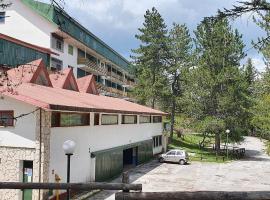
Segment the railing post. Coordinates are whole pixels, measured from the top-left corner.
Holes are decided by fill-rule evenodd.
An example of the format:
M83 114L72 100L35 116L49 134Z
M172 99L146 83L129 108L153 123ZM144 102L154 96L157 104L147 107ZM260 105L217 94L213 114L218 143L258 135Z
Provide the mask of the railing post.
M129 179L129 174L126 170L126 172L123 172L122 175L122 183L128 184L130 180ZM129 190L124 188L123 191L124 192L129 192Z

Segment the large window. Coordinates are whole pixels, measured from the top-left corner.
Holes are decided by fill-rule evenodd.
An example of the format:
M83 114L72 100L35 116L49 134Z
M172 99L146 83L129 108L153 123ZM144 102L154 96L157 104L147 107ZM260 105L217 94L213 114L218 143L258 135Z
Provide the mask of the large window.
M162 121L162 116L153 116L153 123L161 123Z
M104 125L114 125L118 124L118 115L114 114L115 115L111 114L102 114L101 119L101 124Z
M5 17L6 19L5 13L6 12L0 12L0 23L5 23Z
M158 135L160 136L154 136L153 139L153 144L154 148L157 147L163 146L162 145L162 135Z
M52 44L51 43L52 47L53 48L59 51L63 52L64 50L64 43L63 38L62 38L59 36L55 34L52 34L52 42L51 40Z
M57 70L58 71L62 70L63 66L63 62L60 60L52 57L51 60L51 69L53 70Z
M122 124L137 124L137 115L122 115Z
M139 123L151 123L151 116L150 115L148 116L144 115L140 115L139 119Z
M14 124L14 112L9 110L5 111L1 110L0 113L0 126L13 126Z
M54 127L61 127L78 126L85 126L90 125L90 114L88 113L66 113L56 112L52 112L51 122L51 126Z

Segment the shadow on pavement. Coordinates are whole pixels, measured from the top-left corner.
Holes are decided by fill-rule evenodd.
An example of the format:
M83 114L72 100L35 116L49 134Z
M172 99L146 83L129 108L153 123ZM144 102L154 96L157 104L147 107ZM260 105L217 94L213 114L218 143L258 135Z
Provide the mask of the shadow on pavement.
M130 169L126 171L128 171L130 175L130 183L134 182L135 181L146 174L158 167L162 164L157 161L157 159L154 159L148 162ZM113 191L104 190L93 196L88 198L87 200L103 200L115 194L118 191L112 190ZM119 177L109 182L114 183L121 183L122 181L122 176L120 175ZM112 199L114 199L113 197Z

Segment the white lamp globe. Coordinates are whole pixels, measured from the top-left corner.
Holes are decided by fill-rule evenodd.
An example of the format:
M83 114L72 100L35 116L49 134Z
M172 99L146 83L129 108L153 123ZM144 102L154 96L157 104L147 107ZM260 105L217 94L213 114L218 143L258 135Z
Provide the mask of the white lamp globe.
M229 128L228 130L227 128L226 133L229 134L230 132Z
M66 155L72 155L74 153L76 144L75 142L71 140L68 140L64 142L62 148L63 146L63 149Z

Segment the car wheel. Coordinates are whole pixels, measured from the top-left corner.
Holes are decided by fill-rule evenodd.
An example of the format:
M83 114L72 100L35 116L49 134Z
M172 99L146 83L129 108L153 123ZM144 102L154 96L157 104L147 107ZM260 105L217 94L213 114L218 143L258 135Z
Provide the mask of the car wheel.
M159 158L159 162L162 163L164 162L164 158Z
M181 159L179 162L180 165L184 165L185 163L185 161Z

